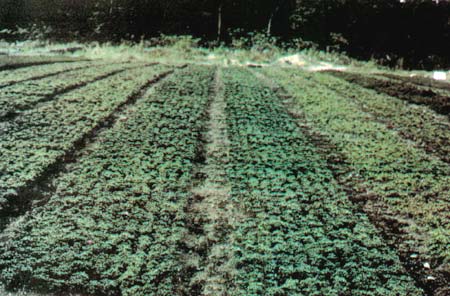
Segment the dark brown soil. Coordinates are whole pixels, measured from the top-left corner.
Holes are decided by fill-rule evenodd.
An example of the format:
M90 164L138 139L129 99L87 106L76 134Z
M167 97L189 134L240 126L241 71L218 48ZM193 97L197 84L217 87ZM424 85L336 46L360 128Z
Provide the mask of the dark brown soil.
M439 81L429 78L421 76L408 77L404 76L386 73L382 73L384 74L378 74L378 75L393 79L399 80L405 82L414 84L422 86L430 87L450 91L450 83L448 82L443 81Z
M398 82L393 80L387 81L354 73L334 71L325 71L339 78L345 79L348 82L357 84L366 88L372 89L380 93L383 93L406 101L411 103L428 106L437 113L445 115L450 115L450 97L439 94L432 90L431 88L427 89L422 89L412 84L408 83Z

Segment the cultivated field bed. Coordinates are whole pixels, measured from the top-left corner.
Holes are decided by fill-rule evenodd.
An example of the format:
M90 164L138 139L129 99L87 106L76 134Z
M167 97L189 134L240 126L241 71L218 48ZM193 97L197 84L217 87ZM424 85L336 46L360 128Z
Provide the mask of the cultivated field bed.
M82 58L77 58L57 56L50 57L48 56L17 56L3 55L2 56L0 52L0 71L10 70L25 67L37 65L42 65L63 62L73 62L82 61Z
M353 73L335 71L331 74L340 77L352 83L360 85L364 87L373 89L379 92L399 98L411 103L419 105L424 105L428 106L436 112L445 115L449 115L450 111L450 92L436 82L426 86L420 84L414 83L415 80L410 80L397 76L388 75L378 77L372 76L361 75ZM441 82L446 86L448 83Z
M137 62L107 62L99 60L24 65L0 70L0 292L17 290L56 295L205 295L425 295L442 296L450 294L450 124L448 115L432 103L388 91L378 81L396 86L403 82L397 77L360 76L344 73L308 73L298 69L269 67L260 69L193 65L179 66ZM428 87L437 95L445 97L446 89L435 85L424 86L408 82L407 86L419 90Z

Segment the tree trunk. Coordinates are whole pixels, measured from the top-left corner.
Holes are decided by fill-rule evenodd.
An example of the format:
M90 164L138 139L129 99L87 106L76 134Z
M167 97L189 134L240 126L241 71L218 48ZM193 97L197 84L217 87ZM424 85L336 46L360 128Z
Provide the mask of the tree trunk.
M219 42L221 41L222 29L222 13L223 3L220 3L220 4L218 8L218 16L217 33L217 41Z
M113 12L114 0L110 0L110 5L109 16L112 16Z
M269 22L267 28L267 35L271 35L271 31L273 18L274 14L272 13L269 19Z
M269 20L267 28L267 35L271 35L272 31L272 27L273 19L276 14L280 8L280 6L276 6L275 10L272 12L270 17Z

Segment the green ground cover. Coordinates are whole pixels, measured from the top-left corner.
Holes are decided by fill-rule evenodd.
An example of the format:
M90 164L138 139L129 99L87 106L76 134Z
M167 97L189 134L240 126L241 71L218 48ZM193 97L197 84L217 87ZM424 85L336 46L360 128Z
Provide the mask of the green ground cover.
M329 88L325 77L316 74L279 69L272 69L263 71L282 85L293 96L298 108L315 129L329 138L339 149L349 162L352 172L348 179L354 178L359 181L355 184L358 191L365 194L365 209L374 219L384 225L393 237L400 252L407 256L418 254L423 262L429 262L435 271L443 277L448 276L450 257L450 224L448 219L450 210L450 168L447 164L417 148L372 115L362 110L361 104L356 102L352 96L339 93Z
M12 236L10 242L2 245L3 252L0 256L1 279L8 284L16 285L20 283L31 284L36 289L68 291L72 290L99 295L173 295L179 292L182 267L182 238L186 230L183 226L183 213L189 194L192 167L198 155L199 135L205 123L205 115L213 73L213 68L189 68L162 82L155 91L146 95L124 114L127 119L118 123L100 135L96 143L89 147L83 156L70 168L70 172L58 179L56 192L45 206L35 211Z
M134 69L119 73L110 77L93 83L61 96L37 108L26 111L12 121L4 124L4 129L1 134L2 140L0 144L0 167L2 171L0 178L0 208L14 208L20 204L19 200L27 196L21 196L20 190L30 182L43 175L49 167L61 160L68 151L75 148L75 144L81 140L88 133L94 129L121 105L142 89L143 86L163 72L168 71L168 66L153 66Z
M374 115L375 119L381 122L404 138L417 143L417 147L421 148L429 153L434 154L446 162L450 164L450 123L446 117L437 114L426 106L420 105L413 105L398 98L377 92L329 75L322 74L318 74L313 76L316 81L330 88L335 91L340 95L350 98L364 111Z
M22 68L17 69L9 71L0 71L0 87L4 87L15 83L30 80L37 79L61 73L65 71L68 71L77 69L81 69L85 67L89 67L92 63L91 61L81 61L77 62L67 62L39 65Z
M114 64L102 62L92 62L88 66L81 69L77 69L63 72L50 77L43 78L38 80L26 81L14 84L0 89L0 117L7 117L12 114L17 115L18 112L29 109L39 103L50 99L59 94L70 91L74 89L107 77L129 68L141 66L143 64Z
M227 117L231 146L231 158L228 171L232 189L231 194L233 199L244 208L247 218L237 226L235 252L238 272L236 280L237 295L421 295L420 291L415 288L409 277L405 275L396 254L385 245L365 215L358 212L333 180L333 175L307 138L301 132L281 104L281 100L250 73L244 70L224 70L225 95L227 102Z
M50 64L61 62L76 62L80 60L68 57L62 57L56 56L52 57L46 56L18 56L0 55L0 71L4 71L21 68L25 67L41 65Z
M0 293L16 288L25 296L28 290L45 295L119 296L150 295L265 295L440 296L448 294L450 275L450 123L446 115L438 114L426 104L417 104L401 96L404 92L386 94L386 82L396 89L401 79L383 77L377 89L325 73L306 72L293 67L246 68L240 60L221 60L219 49L206 56L206 49L197 63L214 65L182 65L176 51L162 59L157 48L148 53L136 47L136 52L111 47L115 58L18 67L0 69ZM155 60L174 59L173 64L150 64L148 57L132 56L137 52L155 56ZM371 83L372 74L351 74ZM443 95L447 90L431 85L436 94ZM408 82L408 86L424 91L427 87ZM104 48L93 48L91 54L98 55Z

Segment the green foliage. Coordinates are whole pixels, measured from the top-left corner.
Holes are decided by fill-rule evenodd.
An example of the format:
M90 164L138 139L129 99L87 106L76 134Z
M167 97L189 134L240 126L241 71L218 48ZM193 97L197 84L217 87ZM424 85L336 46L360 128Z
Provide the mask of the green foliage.
M43 101L50 99L57 94L97 80L101 77L136 65L131 64L130 66L108 62L109 63L102 62L79 62L66 65L62 64L57 65L33 67L26 70L21 70L11 71L4 75L1 80L5 81L5 85L10 85L0 88L0 118L6 115L28 109ZM45 78L34 80L44 76Z
M360 192L367 192L379 197L376 201L369 202L384 208L383 212L377 212L377 220L393 219L397 224L390 223L391 233L395 236L400 252L407 254L414 250L421 255L424 260L430 260L434 266L445 266L450 260L448 256L448 244L440 238L434 240L424 239L420 237L433 237L437 233L448 233L450 226L448 222L450 191L450 170L448 164L427 154L423 149L401 137L401 130L410 133L413 141L432 141L428 136L421 134L427 131L439 137L448 137L447 133L431 116L430 112L423 109L413 111L411 106L407 106L395 99L389 100L385 97L337 82L334 78L316 73L312 74L299 71L270 69L265 72L278 81L295 97L296 102L312 125L333 141L348 160L355 175L362 181L355 184ZM409 110L413 115L422 110L424 115L432 122L423 122L419 117L410 121L405 113ZM378 119L380 116L386 116L387 122ZM399 112L395 120L393 111ZM399 133L392 131L398 128ZM424 132L420 129L424 124ZM376 113L376 117L369 113Z
M229 30L228 34L229 34L232 41L231 42L232 47L238 49L249 49L257 51L278 50L278 46L280 43L279 38L260 32L246 32L242 29L235 29L233 30Z
M35 289L55 291L75 291L98 295L174 295L180 287L180 276L183 267L181 263L183 252L182 240L186 232L184 218L193 165L196 160L199 141L205 118L205 110L209 97L213 69L190 67L164 82L126 113L127 121L120 121L112 128L101 134L99 138L67 173L56 180L57 189L46 206L36 210L21 226L16 232L14 242L1 245L4 251L0 256L1 281L10 286L31 285Z
M405 274L395 253L385 245L365 215L359 213L336 184L333 175L307 138L302 134L293 118L289 116L276 94L266 87L246 70L226 69L223 76L225 85L227 104L226 112L231 144L231 158L227 170L232 187L232 200L242 206L247 217L236 228L234 243L236 262L238 273L235 280L238 288L232 295L422 295Z
M318 50L319 45L317 43L310 41L304 39L300 37L296 37L289 41L290 42L286 42L281 46L284 48L288 50L296 51L301 50L307 50L309 49L314 50Z
M145 42L145 46L154 46L171 47L175 49L182 50L190 50L194 48L198 47L200 40L199 38L194 38L188 35L181 36L173 35L166 35L162 34L156 38L151 38L149 42Z
M42 25L32 24L32 25L21 27L17 26L13 29L9 29L7 28L0 31L0 37L5 39L20 40L29 40L45 42L52 35L53 31L52 26Z
M371 85L370 80L380 81L381 77L376 78L368 75L364 75L348 74L349 82L343 79L339 79L328 75L320 75L315 75L315 79L340 94L353 99L361 108L364 111L375 115L377 120L385 124L390 128L398 132L402 137L417 143L417 146L422 148L428 152L437 156L446 162L450 162L450 135L448 132L450 125L444 116L439 116L424 104L426 106L419 106L408 102L394 96L390 96L372 89L363 87L357 84L367 85ZM389 85L394 89L398 85L398 81L387 79L383 79L385 85ZM339 77L346 76L347 74L335 74ZM425 100L425 102L432 103L433 99ZM398 92L404 94L400 87ZM418 87L417 92L421 91ZM361 83L353 83L359 81ZM365 84L363 80L367 81Z
M1 72L0 77L0 87L5 87L11 84L27 80L33 79L34 77L38 77L48 75L62 71L68 71L76 69L87 66L91 63L87 62L68 62L66 63L51 63L47 65L38 65L30 67L21 68L14 70Z
M74 144L81 139L107 117L121 104L138 91L150 79L165 70L165 66L141 67L129 70L95 82L71 92L57 97L45 104L24 112L14 120L7 122L2 133L2 140L0 144L0 165L3 169L0 178L0 197L9 201L6 203L2 203L0 208L14 205L16 196L7 193L11 190L23 189L26 184L41 176L47 168L58 162L67 152L74 148Z
M194 220L203 231L218 221L204 221L205 216L188 217L193 183L199 179L198 163L212 164L203 160L204 136L214 71L211 67L189 66L164 80L133 105L121 112L116 123L101 132L53 182L54 189L45 204L35 208L0 238L0 282L11 288L26 287L47 292L79 292L89 295L171 295L186 294L188 282L202 285L203 280L187 278L197 271L203 276L208 276L200 262L212 263L224 258L198 259L187 251L202 239L231 249L233 270L225 280L236 288L226 291L231 295L422 295L403 268L395 250L388 247L368 218L351 202L311 138L300 130L298 120L288 113L282 97L266 86L248 70L241 68L224 68L222 76L226 118L220 118L226 126L228 148L221 151L225 182L231 186L230 201L239 208L239 214L229 219L237 222L229 226L226 242L201 234L199 241L187 242ZM424 107L414 108L402 101L361 88L325 74L300 72L296 69L266 69L260 70L272 76L294 95L308 122L328 136L345 156L361 182L354 189L379 195L380 217L388 214L399 219L400 251L420 249L433 266L449 264L448 213L450 170L447 164L405 141L400 133L409 133L415 141L431 142L433 138L447 139L447 131L434 120L433 113ZM80 70L75 68L51 78L24 82L1 88L5 95L13 92L24 94L13 104L32 104L55 90L115 69L128 70L70 92L22 113L14 120L4 122L0 147L0 204L14 206L30 197L21 190L42 175L52 165L62 162L65 154L75 148L75 143L90 133L152 78L167 70L166 66L145 67L140 63L125 65L105 65L95 62L101 69ZM435 145L444 156L447 147ZM5 84L14 77L5 72ZM50 74L41 66L42 75ZM214 250L214 246L206 246L206 251Z

